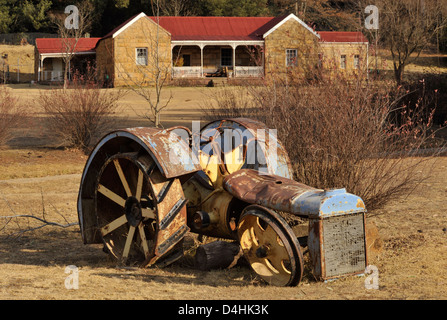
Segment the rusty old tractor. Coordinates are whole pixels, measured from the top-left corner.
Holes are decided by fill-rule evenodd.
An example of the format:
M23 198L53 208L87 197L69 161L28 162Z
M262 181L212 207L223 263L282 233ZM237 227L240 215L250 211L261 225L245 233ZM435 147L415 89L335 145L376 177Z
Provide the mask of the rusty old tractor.
M164 129L144 127L114 131L102 138L90 155L83 172L78 199L78 211L81 233L85 244L103 243L106 252L121 262L141 266L168 265L183 256L183 241L188 232L237 241L252 270L268 283L279 286L294 286L300 282L303 274L303 250L309 253L311 269L315 277L322 280L363 273L367 264L365 237L365 206L362 199L341 189L328 190L316 189L293 180L292 169L287 153L274 134L260 122L243 118L213 121L195 132L181 126ZM296 233L296 226L304 226L307 232L303 235Z

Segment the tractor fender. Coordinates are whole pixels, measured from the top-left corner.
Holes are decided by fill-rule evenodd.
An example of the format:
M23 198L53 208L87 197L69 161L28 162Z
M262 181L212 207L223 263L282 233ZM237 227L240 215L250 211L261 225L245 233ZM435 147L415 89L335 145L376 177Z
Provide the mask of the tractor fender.
M125 129L114 131L108 134L101 139L94 148L87 161L82 174L77 204L78 208L78 215L82 237L85 243L99 243L101 240L99 236L95 231L97 227L94 199L96 180L102 167L109 158L119 153L136 152L140 152L149 154L155 162L163 176L167 179L172 179L187 176L201 170L198 159L192 152L187 142L173 131L175 129L184 129L175 127L166 130L157 128L143 127Z

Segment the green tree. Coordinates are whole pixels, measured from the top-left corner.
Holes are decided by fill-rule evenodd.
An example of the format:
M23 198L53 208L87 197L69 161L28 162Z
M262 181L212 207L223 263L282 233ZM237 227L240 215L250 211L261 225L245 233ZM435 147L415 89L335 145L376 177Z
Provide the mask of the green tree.
M23 19L36 31L38 31L44 28L49 26L49 21L47 15L48 10L52 7L52 0L42 0L40 1L24 1L21 6L19 11Z
M40 31L49 27L50 23L47 14L52 5L53 0L21 0L17 1L11 0L0 0L0 32L6 33L11 32L27 32Z
M207 16L263 16L270 15L270 13L267 0L200 0L198 4L201 11L200 15Z
M10 30L13 21L13 17L11 15L11 0L0 0L0 33L8 33Z

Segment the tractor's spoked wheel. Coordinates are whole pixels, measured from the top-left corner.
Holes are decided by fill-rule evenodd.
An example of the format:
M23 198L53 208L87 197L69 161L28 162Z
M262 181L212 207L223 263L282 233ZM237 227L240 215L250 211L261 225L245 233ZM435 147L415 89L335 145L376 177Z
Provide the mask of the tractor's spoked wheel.
M144 168L154 161L148 156L138 157L137 152L128 154L119 154L108 159L101 170L97 185L96 202L97 213L100 230L106 249L111 255L124 264L135 264L147 261L153 256L156 236L158 231L156 207L148 173Z
M245 257L248 261L255 272L268 283L277 286L295 286L301 281L303 270L303 259L299 243L292 230L284 220L284 219L275 212L259 206L250 206L244 210L241 216L238 228L238 234L241 246Z

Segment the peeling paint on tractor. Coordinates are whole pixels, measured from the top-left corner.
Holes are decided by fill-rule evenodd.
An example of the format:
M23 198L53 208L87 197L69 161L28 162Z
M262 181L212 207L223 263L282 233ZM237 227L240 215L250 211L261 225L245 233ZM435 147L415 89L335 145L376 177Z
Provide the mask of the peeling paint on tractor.
M157 163L164 173L166 174L167 178L184 175L184 174L197 171L201 169L198 164L199 162L191 151L190 146L176 134L171 131L179 127L173 127L170 131L153 128L140 128L125 129L126 131L131 132L145 143L147 147L151 150L156 159ZM171 160L176 159L176 161Z
M269 129L262 123L253 119L243 118L233 118L231 119L226 119L209 123L202 128L201 135L202 142L209 142L223 135L225 130L229 130L235 132L239 132L242 138L246 140L244 143L248 150L245 163L241 168L248 168L258 170L263 174L272 174L291 179L293 178L293 172L289 157L285 149L277 138L273 130ZM270 140L275 141L274 150L270 150ZM257 151L261 151L261 156L264 157L260 160Z

